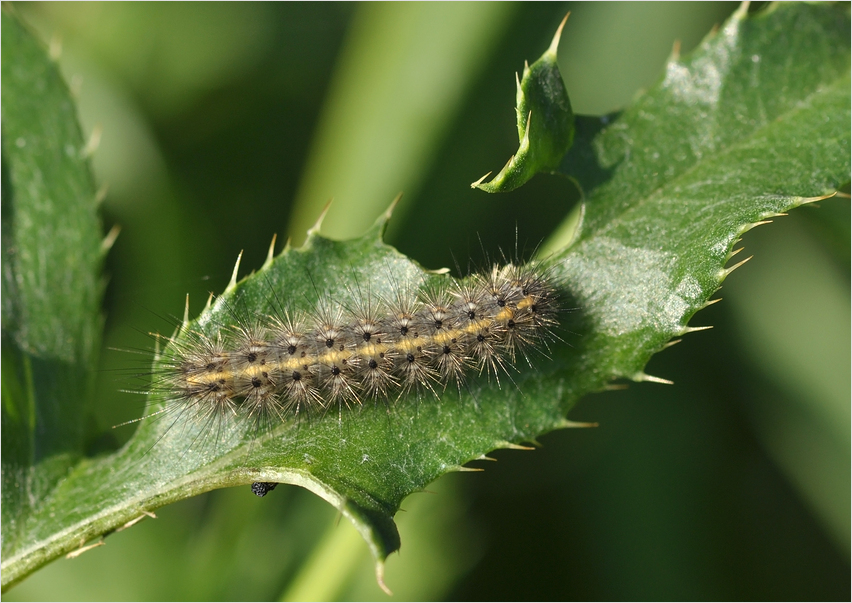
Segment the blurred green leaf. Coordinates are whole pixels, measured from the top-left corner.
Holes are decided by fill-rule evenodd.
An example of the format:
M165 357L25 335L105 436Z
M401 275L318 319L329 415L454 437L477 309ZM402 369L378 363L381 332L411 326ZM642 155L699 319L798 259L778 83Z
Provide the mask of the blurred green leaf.
M358 6L342 57L337 67L299 187L288 228L288 236L298 245L330 199L334 200L321 232L339 240L361 235L399 192L405 193L396 213L398 218L426 179L429 159L450 131L456 111L518 7L510 3L365 3Z
M558 28L550 46L540 58L531 65L525 64L522 78L517 83L516 114L520 148L499 173L490 182L483 182L488 174L470 186L492 193L511 191L521 186L538 172L550 172L558 167L563 157L571 146L574 136L574 118L569 99L557 62L557 51L563 28L568 17L566 16Z
M54 63L5 5L2 14L2 300L2 506L3 558L20 548L26 540L27 522L40 512L45 498L84 452L90 390L101 326L99 308L102 290L99 274L102 259L100 222L97 217L95 193L87 156L77 122L74 105Z
M837 201L803 211L772 226L773 232L761 229L750 236L749 250L755 252L757 258L772 257L776 263L757 262L749 268L748 278L738 279L725 289L725 300L742 336L742 354L778 387L778 391L755 382L750 410L765 446L811 505L839 547L848 551L850 527L850 446L849 337L849 283L835 266L826 252L824 241L807 235L808 214L822 213L831 205L842 207ZM819 343L810 339L812 332L821 334Z
M616 120L581 120L576 146L563 163L582 185L587 202L551 261L554 275L572 295L576 309L564 322L568 344L553 348L552 358L512 376L517 387L474 380L462 395L446 391L440 401L403 399L388 409L378 406L281 425L261 434L250 424L223 425L212 437L208 425L173 417L145 421L125 448L111 456L80 462L34 515L16 549L3 557L4 587L51 559L165 504L217 487L264 481L300 484L325 498L351 519L370 545L381 573L383 559L400 545L392 518L406 495L494 449L536 439L539 434L568 425L563 416L582 395L603 388L614 378L651 379L642 372L651 355L688 330L687 322L710 298L730 271L725 267L737 238L757 222L832 190L849 177L849 10L830 6L782 5L750 17L740 11L688 61L670 63L666 80ZM293 310L310 309L318 297L348 302L359 288L377 295L447 277L430 274L380 241L382 223L362 238L339 243L313 235L302 249L288 251L225 293L191 325L208 333L231 321L235 307L257 316L272 312L274 300L269 288L292 301ZM729 109L722 115L712 109L721 103ZM150 411L158 410L160 402L152 399Z

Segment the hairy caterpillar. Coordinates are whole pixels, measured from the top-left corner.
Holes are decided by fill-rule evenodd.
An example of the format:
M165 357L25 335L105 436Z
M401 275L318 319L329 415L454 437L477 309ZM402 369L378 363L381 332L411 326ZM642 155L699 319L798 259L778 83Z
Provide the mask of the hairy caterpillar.
M437 393L448 386L461 387L470 372L499 375L521 355L551 337L559 306L557 290L537 264L493 266L489 272L458 280L443 278L441 283L418 291L396 291L390 299L374 295L350 304L321 300L314 310L302 313L281 309L267 316L239 317L240 311L231 311L235 324L223 325L211 334L188 327L169 339L161 357L153 388L172 397L174 407L203 420L226 414L260 421L281 420L304 411L362 404L366 400L393 400L414 390Z
M376 231L354 240L337 242L313 234L302 249L288 249L275 258L271 250L260 272L237 282L238 266L227 289L194 321L186 316L172 337L153 335L159 343L153 366L147 417L171 416L157 431L157 442L178 425L172 439L203 455L203 441L220 442L228 447L286 432L303 417L319 417L331 411L339 418L371 402L401 408L409 398L442 404L446 393L477 394L470 378L483 374L500 388L503 374L513 383L520 363L532 366L534 355L549 356L549 342L555 340L564 294L551 261L492 263L489 269L457 280L444 272L429 272L380 241L381 223ZM258 481L251 490L261 497L275 485Z

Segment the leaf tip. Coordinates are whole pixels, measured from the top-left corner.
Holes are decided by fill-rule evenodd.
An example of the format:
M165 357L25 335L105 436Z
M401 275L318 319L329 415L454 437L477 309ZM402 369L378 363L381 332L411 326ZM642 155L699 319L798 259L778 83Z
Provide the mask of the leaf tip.
M475 189L476 188L481 188L481 184L490 176L492 172L490 171L487 173L479 179L471 184L471 188Z
M525 446L506 441L502 441L495 443L495 448L502 449L518 450L529 451L535 450L535 447Z
M119 235L121 231L121 227L119 224L115 224L110 230L101 242L100 249L102 255L106 255L110 250L113 246Z
M462 472L482 472L485 470L482 468L468 467L460 465L455 465L457 466L448 467L449 471Z
M675 39L673 43L671 51L667 61L667 63L674 63L678 62L680 58L681 46L681 42L679 39Z
M711 325L707 325L703 326L690 327L690 326L683 327L679 333L679 335L685 335L691 333L703 331L708 330L714 327Z
M770 224L772 220L765 219L759 221L747 224L741 227L739 231L738 230L738 235L741 235L748 231L761 225ZM740 251L739 249L729 255L729 260L734 254ZM776 217L777 213L776 215L770 217Z
M718 276L719 282L723 281L734 271L750 260L754 256L749 256L749 257L730 267L721 270Z
M716 298L718 299L709 300L702 305L699 309L703 309L722 301L723 298Z
M274 257L274 251L277 238L277 233L273 234L271 242L268 251L266 259L260 270L268 269L271 265L273 261Z
M741 252L743 249L742 247L730 251L727 255L726 258L725 263ZM738 241L740 240L739 238Z
M310 227L307 231L307 235L308 239L319 234L323 222L329 210L332 203L333 199L329 199L317 219L313 226Z
M600 426L597 422L579 422L573 421L566 419L562 419L557 427L560 428L595 428Z
M237 282L238 273L243 253L243 251L241 250L235 263L230 280L224 292L227 293L235 289Z
M103 130L102 125L100 124L96 124L93 129L85 145L80 153L82 159L87 159L92 157L99 147Z
M831 198L835 196L839 196L849 198L849 194L838 192L840 191L835 191L829 194L812 197L807 197L799 198L797 206L809 204L817 202Z
M547 53L551 53L555 59L557 53L558 47L564 27L571 13L570 14L570 10L565 16L558 27L549 47Z
M672 339L666 343L662 346L661 350L664 350L674 346L682 341L682 339Z
M643 372L639 372L632 377L633 380L637 382L646 382L662 384L667 385L674 385L674 382L670 380L650 375Z
M388 207L376 220L371 230L378 230L379 238L381 239L393 214L403 195L403 193L399 192L390 203Z
M385 221L389 221L391 218L394 211L396 207L400 201L403 195L401 190L395 197L392 201L387 209L384 214Z
M377 585L389 596L393 596L393 593L385 583L384 578L384 560L376 560L376 566L375 570Z
M101 185L101 187L96 191L94 200L96 205L101 205L106 198L109 190L109 186L106 182Z

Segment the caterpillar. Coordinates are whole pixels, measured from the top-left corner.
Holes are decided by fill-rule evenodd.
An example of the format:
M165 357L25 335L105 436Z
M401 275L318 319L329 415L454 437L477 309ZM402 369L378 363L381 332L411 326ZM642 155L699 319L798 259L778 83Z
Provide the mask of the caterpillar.
M387 216L361 238L336 242L311 232L305 246L274 255L274 238L261 270L238 282L239 260L227 288L194 320L188 319L189 305L172 336L151 334L157 342L151 372L137 377L149 378L148 397L147 414L128 423L156 417L172 417L153 429L156 444L168 435L172 445L183 441L177 454L197 454L203 461L212 450L233 449L242 442L253 445L301 423L337 410L338 421L372 401L392 409L428 398L442 405L446 394L458 389L460 400L480 390L470 380L484 373L501 388L501 376L520 387L514 376L522 361L534 368L533 356L550 357L550 344L556 339L565 300L558 260L488 263L489 269L456 279L442 271L427 271L380 240ZM274 488L274 483L254 482L251 491L261 497Z
M357 406L368 400L391 402L413 391L428 392L438 397L449 385L460 389L469 375L485 373L498 377L532 348L538 348L552 337L560 308L558 290L540 264L517 265L510 263L458 280L446 276L416 291L396 290L389 298L370 294L349 303L320 299L311 311L295 312L278 306L268 315L248 317L236 307L228 308L232 323L205 330L185 326L169 339L160 356L152 389L171 399L170 408L206 421L227 415L261 422L282 421L305 412Z

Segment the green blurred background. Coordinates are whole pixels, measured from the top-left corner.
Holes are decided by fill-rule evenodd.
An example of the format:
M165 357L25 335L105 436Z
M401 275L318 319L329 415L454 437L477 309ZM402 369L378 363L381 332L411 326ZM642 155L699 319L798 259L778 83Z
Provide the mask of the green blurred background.
M322 232L341 239L361 233L401 190L405 195L389 228L387 240L428 267L454 266L514 247L516 226L522 248L531 251L564 218L578 198L569 181L541 175L519 191L494 197L469 188L469 183L502 166L516 148L514 73L543 52L563 15L572 11L558 55L575 112L595 115L619 108L656 81L676 38L686 53L737 7L731 3L346 3L45 3L13 5L54 51L79 102L83 130L102 134L94 165L98 180L110 187L102 209L105 226L123 229L107 261L106 334L95 406L92 451L113 448L131 436L133 428L109 429L142 413L143 399L118 392L132 357L109 348L149 348L148 331L167 331L189 291L193 315L201 310L208 293L223 290L239 250L245 250L242 274L260 266L274 232L297 243L330 197L334 197ZM388 562L386 580L398 599L754 599L849 600L850 594L850 216L848 199L832 199L745 235L746 252L757 257L725 282L722 302L700 313L692 323L715 325L650 360L649 373L675 380L675 386L645 384L587 397L568 418L600 422L600 428L547 434L536 452L502 451L484 473L448 475L406 501L398 518L403 546ZM56 561L4 595L7 600L121 600L384 599L375 582L367 547L329 505L305 491L289 486L258 500L245 488L216 491L172 506L77 559Z

